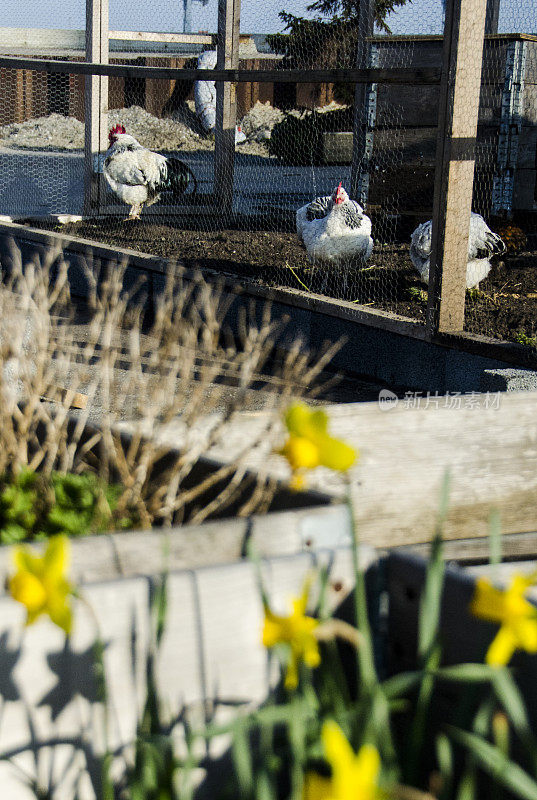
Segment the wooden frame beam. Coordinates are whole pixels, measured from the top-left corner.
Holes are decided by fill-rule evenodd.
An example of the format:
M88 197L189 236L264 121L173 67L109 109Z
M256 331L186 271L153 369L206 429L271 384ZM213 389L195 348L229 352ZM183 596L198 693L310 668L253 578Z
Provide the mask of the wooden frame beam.
M221 210L224 215L232 212L235 147L236 104L236 89L234 82L217 80L216 85L216 116L214 170L214 188L213 193L221 199ZM218 0L217 70L238 70L239 60L240 12L240 0Z
M181 69L170 67L150 67L124 64L92 63L6 56L0 56L0 68L25 69L55 73L80 74L116 77L158 78L189 81L196 80L209 80L235 82L280 83L325 83L337 82L360 83L382 83L400 85L435 85L441 83L441 69L437 68L342 69L310 70L256 70L222 69L211 70Z
M104 181L99 169L99 155L108 148L107 127L108 97L108 76L86 72L85 99L85 130L84 215L96 214L104 198ZM109 16L109 0L86 0L86 55L87 67L97 61L103 64L108 64L109 34L108 22Z
M437 148L433 210L433 222L427 316L427 325L430 335L440 332L454 332L463 330L464 321L468 243L475 160L475 150L480 92L486 4L488 0L448 0L446 7L442 77L440 89Z

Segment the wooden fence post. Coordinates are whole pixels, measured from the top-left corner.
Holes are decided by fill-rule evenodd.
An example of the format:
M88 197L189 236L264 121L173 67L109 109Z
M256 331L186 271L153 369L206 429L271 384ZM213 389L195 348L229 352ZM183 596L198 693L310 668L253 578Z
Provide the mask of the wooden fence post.
M230 214L232 210L235 147L236 103L236 90L235 83L216 81L216 117L214 171L214 195L223 214ZM240 0L219 0L218 7L217 62L217 69L237 69L239 64L240 6Z
M486 0L447 0L445 21L442 76L440 94L433 211L433 221L427 316L428 333L462 331L464 321L469 228L472 200L476 141L482 66Z
M87 75L85 81L85 162L84 185L84 215L97 214L104 199L104 182L102 174L99 170L99 155L108 148L108 126L107 122L108 100L108 76ZM86 62L108 63L109 43L109 0L86 0Z
M368 148L369 98L373 84L356 84L353 127L353 147L351 167L351 177L350 196L362 203L366 201L368 187L364 181ZM371 46L370 38L373 34L374 28L374 0L361 0L358 9L358 18L357 22L358 36L356 59L356 68L361 69L369 67L369 54Z

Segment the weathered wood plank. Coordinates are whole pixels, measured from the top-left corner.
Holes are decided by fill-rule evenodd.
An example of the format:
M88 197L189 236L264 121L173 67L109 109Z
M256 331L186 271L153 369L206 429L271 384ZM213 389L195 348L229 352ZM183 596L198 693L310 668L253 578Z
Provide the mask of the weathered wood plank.
M530 42L526 42L525 46L526 66L524 78L524 105L522 113L524 119L526 123L537 124L537 40Z
M177 33L138 31L109 30L109 38L124 41L131 41L152 42L194 44L202 45L213 44L215 38L213 34Z
M378 87L376 122L378 126L396 127L417 126L436 126L438 121L439 101L439 91L437 86L426 85L418 86L396 86L386 83ZM493 84L482 84L479 111L479 124L499 125L501 118L501 103L503 84L503 71L495 77ZM523 96L528 97L527 86Z
M196 583L199 601L201 639L204 646L204 670L208 696L247 701L254 700L260 703L267 695L267 655L261 640L263 609L254 566L250 561L224 567L207 568L196 572ZM300 565L302 558L298 556L292 559L296 575L302 572Z
M209 695L202 659L203 652L199 619L199 596L196 585L194 572L179 572L169 574L167 581L167 594L168 610L164 635L161 644L157 666L157 676L160 696L163 703L168 708L178 710L184 705L198 702ZM166 561L161 553L161 571ZM147 545L145 553L149 552Z
M217 699L237 699L255 705L263 700L280 675L276 659L269 677L267 653L261 642L263 610L254 564L245 561L231 565L168 575L168 609L166 626L156 665L159 696L171 718L187 707L188 720L200 729L204 713L210 713ZM27 721L30 712L38 735L34 747L59 739L64 743L55 751L50 776L60 782L54 791L65 800L73 800L74 794L82 800L95 800L87 774L77 787L77 771L87 767L82 757L66 775L60 774L76 744L83 742L98 781L100 763L97 758L105 749L101 711L91 688L93 661L92 645L96 631L93 617L82 603L76 605L75 628L67 647L62 633L46 619L24 631L22 607L4 596L0 601L0 634L3 644L3 691L6 702L0 734L0 756L30 748L32 736ZM88 585L80 587L95 611L105 649L104 654L109 702L108 743L111 748L132 742L144 699L145 667L149 633L149 582L141 578ZM314 561L309 553L262 563L262 569L273 607L285 611L289 595L297 596ZM2 761L0 765L2 788L9 791L9 800L29 800L21 778ZM31 754L16 761L47 787L49 754L41 752L38 776ZM218 757L229 741L223 736L210 746L211 757ZM236 712L230 707L217 710L216 721ZM217 764L208 778L217 782L222 778ZM17 661L15 676L10 671ZM337 568L333 579L342 574ZM16 702L21 695L26 703Z
M533 126L523 125L520 131L518 142L517 169L535 169L537 165L537 125ZM537 98L536 105L537 107Z
M243 519L220 520L172 530L134 532L126 536L119 534L112 535L111 542L114 554L114 570L116 575L159 574L162 568L162 553L165 541L169 551L169 567L174 570L192 568L238 560L245 554L247 541L261 557L289 555L308 547L308 541L314 546L333 546L339 530L348 534L348 526L341 506L326 506L293 511L275 512L265 516L255 516L249 520ZM87 570L82 557L77 556L75 569ZM328 535L320 544L323 529Z
M441 63L442 51L442 37L418 37L381 36L372 38L372 42L376 45L378 55L379 67L388 68L398 65L415 68L436 67Z
M323 159L326 164L336 164L351 163L352 159L353 145L353 132L325 132L323 135Z
M14 114L14 121L19 123L24 121L24 107L25 85L25 72L21 70L16 72L15 83Z
M375 131L375 146L373 159L375 163L380 163L396 151L406 166L414 165L419 166L434 166L436 158L437 127L399 127L387 128ZM476 167L481 170L480 175L486 170L493 171L497 156L498 128L483 125L478 128L475 157ZM325 134L325 137L333 136L338 134Z
M358 448L361 458L350 474L359 541L382 547L429 541L433 534L442 483L447 470L451 476L450 508L445 528L447 540L487 536L489 515L493 507L499 511L504 533L519 533L537 530L537 395L530 392L483 395L474 394L448 399L422 398L421 407L408 408L403 401L385 412L372 403L330 407L332 431ZM341 479L326 470L320 469L311 475L311 484L339 494L343 490ZM253 468L257 459L281 477L287 473L287 466L275 456L270 459L253 454L249 463ZM231 435L227 441L232 451L234 442Z
M509 578L514 566L505 564L497 567L484 567L476 569L448 569L445 578L440 618L442 664L447 665L467 662L482 663L488 648L497 634L498 628L497 624L475 618L469 608L475 589L475 576L485 575L492 580L504 584ZM395 672L418 668L417 645L419 621L420 595L423 591L425 575L425 563L410 557L392 556L387 563L389 606L388 634L390 667ZM458 690L452 685L439 686L428 722L433 726L455 723L459 701L466 697L463 689ZM515 672L517 684L527 708L533 710L535 706L535 657L520 650L511 662ZM535 564L524 562L515 566L516 571L530 572ZM535 602L536 594L534 589L528 594Z
M487 536L490 509L497 508L501 514L503 530L507 533L537 530L537 449L536 394L516 393L422 398L421 408L407 406L418 403L414 398L383 411L377 404L360 404L330 407L333 433L360 449L360 460L351 473L357 527L361 541L384 547L430 540L434 528L441 487L446 471L451 473L451 508L446 525L446 538L453 539ZM225 441L209 453L218 460L227 461L243 444L245 436L255 437L264 423L263 414L243 416L226 431ZM251 454L246 465L252 469L268 469L271 474L284 480L289 473L286 463L278 456L268 456L266 446ZM311 475L311 485L341 495L344 488L340 477L320 468ZM171 426L158 440L180 446L181 432Z
M429 330L452 331L463 330L464 318L469 227L472 197L475 156L473 150L477 129L483 46L486 0L450 0L446 7L442 81L440 89L439 126L433 209L433 224L428 297L427 322Z
M489 561L490 553L490 546L488 537L481 538L448 540L444 542L444 556L447 561L453 561L463 565ZM537 532L531 532L520 534L502 534L501 545L502 558L518 563L523 559L537 556ZM418 554L425 558L430 554L431 548L430 543L399 547L399 549Z
M377 103L375 123L378 127L391 127L395 128L413 126L437 127L438 121L439 86L395 86L388 84L380 84L377 90Z
M144 663L148 637L148 581L140 579L84 586L84 594L96 615L91 614L83 603L75 602L75 620L72 636L67 644L62 631L45 618L31 627L25 629L23 607L6 597L0 598L1 618L0 632L13 656L17 654L15 695L5 699L13 701L22 696L30 709L38 738L41 742L56 738L68 739L80 737L85 727L95 754L104 752L103 721L100 709L93 705L95 698L93 679L93 645L97 635L101 634L105 649L104 656L108 688L111 700L108 727L109 746L114 747L132 741L138 710L144 698ZM0 753L4 754L17 746L29 746L31 735L28 725L27 707L22 703L10 702L0 734ZM18 789L10 797L25 798L26 794ZM55 765L55 778L62 763ZM40 781L46 780L46 773L41 772ZM15 677L4 674L4 680ZM34 772L30 759L30 775ZM43 764L43 752L39 758Z
M315 506L313 498L311 506L246 518L232 518L173 528L115 533L81 538L72 541L72 576L76 583L136 577L141 575L160 576L165 563L170 571L191 569L217 564L224 564L239 560L244 556L248 542L260 557L286 556L305 550L341 546L349 542L350 530L347 508L338 504ZM0 586L4 585L13 565L9 548L0 546Z

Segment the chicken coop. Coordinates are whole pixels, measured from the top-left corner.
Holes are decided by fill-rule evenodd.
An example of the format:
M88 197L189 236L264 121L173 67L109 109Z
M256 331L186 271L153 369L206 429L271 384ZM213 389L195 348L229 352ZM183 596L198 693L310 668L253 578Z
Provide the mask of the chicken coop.
M449 341L521 362L531 361L537 349L537 21L532 7L515 7L506 0L453 0L445 6L435 0L417 0L405 7L400 31L374 28L374 3L361 0L352 20L312 21L305 29L296 24L277 34L262 32L266 20L282 11L273 0L263 11L249 0L216 0L208 29L197 33L113 29L120 17L117 0L87 0L85 29L67 31L23 28L19 18L2 33L0 56L0 214L19 224L149 256L174 260L212 274L230 276L253 291L277 291L290 308L321 300L328 313L422 339ZM161 183L145 191L139 219L109 180L109 131L122 128L142 148L170 160L187 177L175 193ZM317 199L314 209L328 209L340 183L354 210L320 260L297 227L296 213ZM205 130L195 98L199 82L213 91L215 127ZM417 229L430 221L424 271L417 270L411 252ZM213 51L215 68L200 68L202 54ZM352 250L356 230L363 230L367 246ZM468 278L470 263L480 261L479 282ZM477 214L483 235L477 242L471 236ZM486 251L493 236L502 242Z

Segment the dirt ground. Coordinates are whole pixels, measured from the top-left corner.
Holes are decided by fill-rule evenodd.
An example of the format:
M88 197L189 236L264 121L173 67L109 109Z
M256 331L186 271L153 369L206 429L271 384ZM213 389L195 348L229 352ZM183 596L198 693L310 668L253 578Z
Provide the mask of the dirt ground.
M85 220L79 223L57 226L59 231L176 260L188 267L209 268L233 277L244 277L251 281L271 286L284 286L307 290L389 311L418 320L425 318L426 296L410 261L407 244L376 244L367 268L325 271L308 263L305 250L294 232L278 230L219 230L187 229L143 221ZM514 253L495 260L488 278L480 284L480 291L467 293L465 330L499 339L537 346L537 341L526 341L537 337L537 250Z

